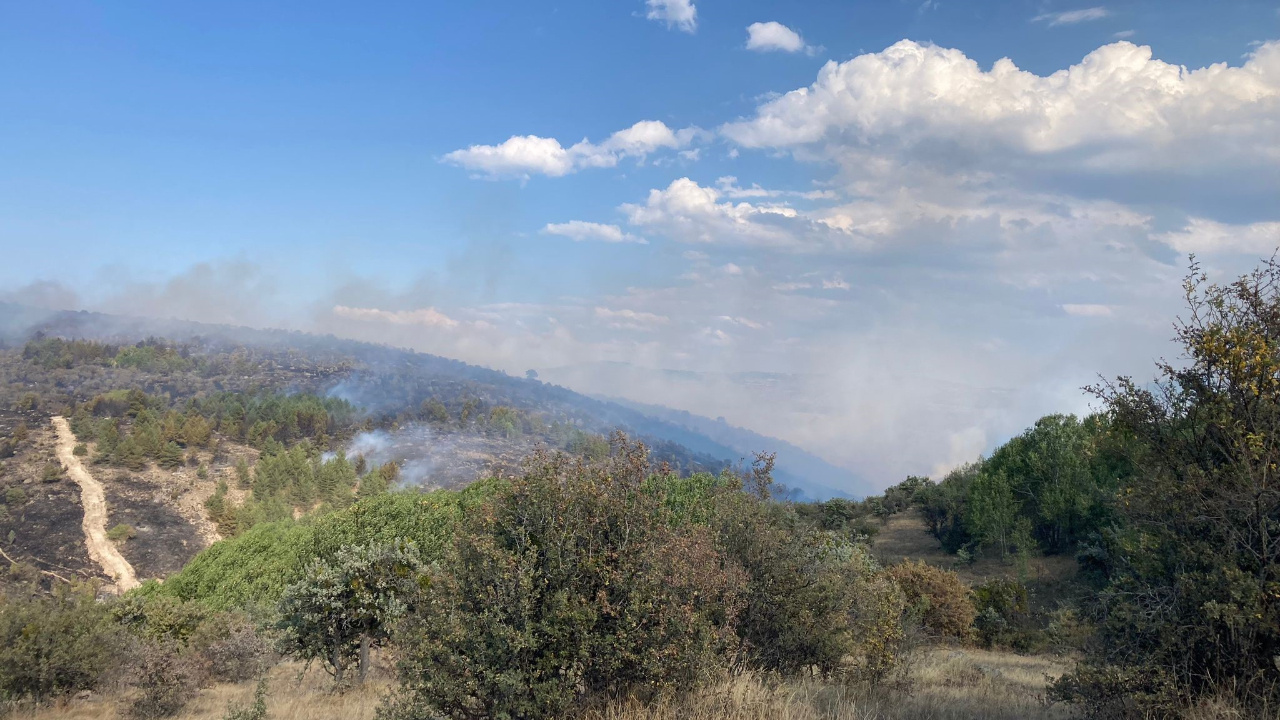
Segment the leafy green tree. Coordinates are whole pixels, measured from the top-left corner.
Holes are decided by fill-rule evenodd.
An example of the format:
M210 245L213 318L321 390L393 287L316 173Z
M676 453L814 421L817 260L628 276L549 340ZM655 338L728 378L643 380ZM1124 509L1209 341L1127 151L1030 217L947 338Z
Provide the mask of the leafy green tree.
M932 534L939 539L944 549L954 553L972 542L967 520L970 491L981 470L979 462L955 468L939 483L922 488L915 495L915 499Z
M319 496L326 501L338 506L344 506L350 502L352 491L358 478L354 468L346 458L343 452L339 451L334 457L320 465L316 472L316 485Z
M115 461L127 468L135 471L143 469L147 463L147 458L142 448L131 433L120 442L112 456Z
M244 456L237 457L235 468L235 475L238 486L242 489L249 489L252 485L252 476L248 462Z
M198 414L192 413L187 416L183 424L181 433L184 444L190 447L202 447L208 445L212 436L212 429L207 421Z
M418 589L418 581L426 569L416 548L410 543L397 542L392 544L342 548L332 561L317 558L306 570L300 580L286 588L280 602L277 628L281 633L280 647L286 654L305 660L320 660L340 686L344 681L345 672L353 660L358 661L359 681L364 682L369 664L369 647L386 642L392 623L411 609L409 603Z
M999 471L989 471L985 469L973 479L969 495L967 524L969 532L983 546L999 547L1002 556L1007 555L1011 544L1016 543L1019 538L1021 505L1014 495L1013 487L1006 473Z

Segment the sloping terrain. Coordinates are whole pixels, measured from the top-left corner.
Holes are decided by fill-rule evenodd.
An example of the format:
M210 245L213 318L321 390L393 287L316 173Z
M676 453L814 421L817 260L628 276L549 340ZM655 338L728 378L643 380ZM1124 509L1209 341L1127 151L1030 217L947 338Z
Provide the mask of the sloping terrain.
M164 376L126 377L124 373L84 366L73 367L51 392L83 396L131 382L144 390L178 397L219 390L285 389L296 392L314 392L344 398L368 412L384 425L416 420L425 401L440 400L455 417L468 402L481 409L503 406L538 416L546 426L559 425L602 435L619 428L650 443L657 458L685 470L714 470L749 459L753 451L778 451L779 481L813 500L845 495L860 485L854 474L828 464L783 441L743 431L730 437L708 432L710 420L677 414L664 408L631 406L589 397L561 387L431 355L364 343L289 331L257 330L180 321L120 317L86 312L39 313L0 302L0 312L30 321L0 323L0 342L16 350L31 337L41 335L128 344L157 336L184 344L184 353L218 358L217 365L199 377L170 373ZM30 369L7 367L14 360L0 356L0 375L7 375L10 389ZM534 431L534 438L558 444L547 432Z
M614 397L603 397L599 399L633 409L663 426L662 432L668 433L673 440L696 450L710 454L737 453L740 457L749 458L752 453L765 448L778 453L779 459L774 475L779 483L807 498L826 499L834 497L853 498L856 494L853 489L867 487L864 480L850 471L836 466L790 443L729 424L723 418L713 419L662 406L636 402ZM683 434L670 434L674 431L684 430Z

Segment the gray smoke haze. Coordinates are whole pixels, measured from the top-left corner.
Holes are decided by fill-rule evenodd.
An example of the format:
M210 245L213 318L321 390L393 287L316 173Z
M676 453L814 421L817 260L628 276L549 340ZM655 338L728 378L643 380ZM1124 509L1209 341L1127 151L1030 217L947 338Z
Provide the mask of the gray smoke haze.
M1073 294L955 275L950 269L895 265L841 271L846 285L816 296L782 286L768 272L789 272L784 260L770 268L764 261L725 270L710 252L688 260L703 279L677 288L637 289L592 299L561 297L548 302L447 304L446 281L431 274L401 286L371 277L341 276L306 293L282 290L293 282L248 262L203 263L156 283L102 283L89 300L55 281L39 281L6 293L5 299L50 308L80 307L157 318L186 318L259 328L286 328L414 349L522 375L532 367L547 380L582 392L662 405L714 418L793 443L884 488L908 474L936 474L977 457L1049 412L1088 412L1090 400L1079 388L1102 375L1150 375L1152 359L1170 353L1170 324L1178 309L1179 265L1145 258L1136 272L1109 271L1131 288L1082 314L1063 308ZM409 428L393 436L364 438L370 462L400 461L407 483L443 484L483 472L503 450L434 436L428 428ZM1207 268L1227 278L1249 264L1239 260ZM1084 260L1062 261L1071 272L1086 272ZM485 285L502 273L472 278ZM1020 268L1018 277L1032 277L1034 268ZM465 295L483 299L483 287ZM912 297L934 297L927 306Z
M425 424L413 423L390 430L377 430L359 433L345 448L346 457L351 461L363 456L371 470L390 461L400 468L399 483L402 487L417 487L427 489L458 486L514 466L520 453L513 453L511 446L486 438L437 432Z

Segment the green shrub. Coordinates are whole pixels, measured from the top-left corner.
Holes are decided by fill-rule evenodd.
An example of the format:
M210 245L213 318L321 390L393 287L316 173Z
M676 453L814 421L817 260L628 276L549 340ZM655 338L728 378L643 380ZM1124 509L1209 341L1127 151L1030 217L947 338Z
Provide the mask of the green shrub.
M907 604L917 613L925 630L934 636L964 641L971 637L975 618L977 613L971 592L955 572L928 565L921 561L907 561L888 569L888 573L903 591Z
M167 596L132 593L114 603L111 615L121 627L146 644L175 648L198 672L200 678L237 683L258 676L271 664L272 654L267 644L244 614L213 610L201 603L181 600Z
M1175 326L1178 362L1158 364L1155 382L1122 378L1094 390L1105 403L1117 435L1133 439L1135 472L1120 490L1115 507L1119 522L1102 533L1100 562L1109 583L1098 595L1101 640L1077 670L1055 686L1061 697L1086 701L1102 711L1139 717L1171 717L1190 705L1211 698L1239 707L1244 717L1272 717L1280 702L1280 552L1274 537L1280 522L1280 497L1274 484L1280 449L1275 441L1280 402L1280 260L1273 256L1255 271L1228 284L1211 283L1194 262L1183 287L1188 307Z
M5 492L5 504L11 507L17 507L26 503L28 499L26 492L20 487L14 486L9 488Z
M149 583L135 592L195 600L217 609L276 606L286 586L298 580L309 563L317 558L333 558L341 547L391 543L401 539L413 542L425 562L437 560L451 539L456 519L491 494L500 483L477 482L460 491L439 490L428 493L409 491L386 493L366 498L348 508L322 517L296 522L290 519L258 524L234 537L220 541L195 556L182 570L161 584Z
M61 465L56 462L49 462L45 464L42 473L42 481L47 483L52 482L57 482L63 479L64 475L64 471Z
M116 665L122 638L105 605L95 602L91 588L76 592L58 585L51 595L34 597L0 596L0 698L12 700L30 697L37 700L97 687L104 675Z
M849 548L826 533L811 531L795 522L786 506L763 502L736 490L719 495L712 522L727 557L744 569L747 578L743 591L743 604L734 628L742 644L739 660L740 667L792 675L811 668L826 676L841 670L845 660L855 649L848 608L854 604L852 574L857 571L841 553Z
M107 538L114 543L122 543L135 537L137 532L135 528L128 524L122 523L114 526L107 532Z
M911 649L903 619L908 610L905 598L901 590L888 574L882 571L873 557L864 545L849 545L845 550L851 573L851 586L850 631L854 641L850 669L846 672L851 678L875 684L905 668L904 659Z
M80 457L86 456L88 453L88 448L86 444L82 443L77 443L73 449L73 455Z
M273 657L270 647L244 615L227 612L218 612L202 622L190 638L189 644L198 654L203 670L211 679L226 682L241 682L261 675L272 663Z
M212 615L212 610L202 605L165 596L151 597L137 593L131 593L118 601L112 608L112 616L123 627L135 635L152 642L173 643L185 647L193 635Z
M256 525L241 535L215 543L194 557L181 571L170 577L163 583L146 583L134 593L145 596L165 596L178 599L196 601L215 609L249 608L256 606L274 606L286 586L296 578L301 569L312 556L314 527L289 521Z
M1020 582L1011 578L996 578L973 587L974 605L977 614L974 623L979 639L985 646L1008 645L1027 622L1029 609L1027 588Z
M591 464L561 455L538 454L527 473L462 519L452 549L399 634L401 690L387 708L388 718L559 717L579 699L601 692L678 691L696 686L724 665L725 651L736 644L732 631L741 576L716 551L714 537L706 527L666 522L662 494L645 486L650 470L642 447L623 445L608 463Z

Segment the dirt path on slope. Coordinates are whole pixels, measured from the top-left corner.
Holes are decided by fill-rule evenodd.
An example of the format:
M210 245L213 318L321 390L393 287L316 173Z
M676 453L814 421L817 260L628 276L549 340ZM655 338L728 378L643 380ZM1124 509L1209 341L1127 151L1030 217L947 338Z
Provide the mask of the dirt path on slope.
M103 486L89 474L73 451L77 442L65 418L56 415L52 419L57 435L57 456L69 475L80 486L82 504L84 512L82 526L90 558L101 566L107 575L113 579L117 591L122 593L139 585L133 568L106 536L107 510Z

